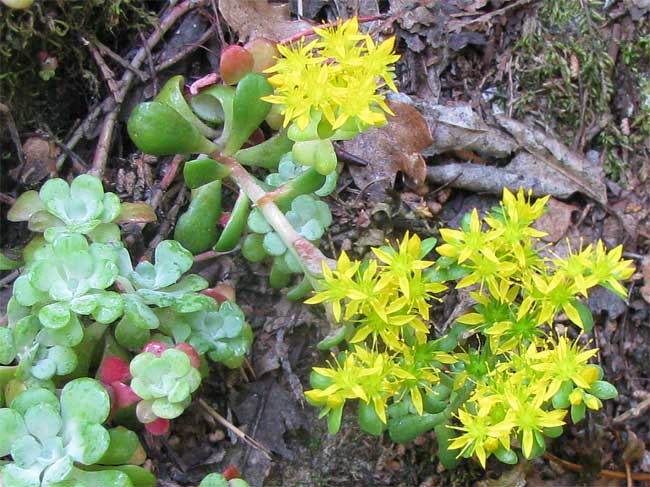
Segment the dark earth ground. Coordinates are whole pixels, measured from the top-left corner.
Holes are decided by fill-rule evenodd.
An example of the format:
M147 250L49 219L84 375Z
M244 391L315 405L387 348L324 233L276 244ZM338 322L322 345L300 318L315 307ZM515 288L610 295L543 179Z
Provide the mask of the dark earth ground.
M198 396L273 452L270 460L259 450L240 442L196 404L175 423L168 439L143 438L152 464L163 486L195 485L204 474L236 463L252 485L293 487L312 486L485 486L636 485L633 475L650 471L650 297L650 36L645 2L454 0L444 2L401 0L299 1L304 18L318 21L353 15L382 15L382 21L366 23L371 31L398 37L398 86L429 120L435 144L424 152L428 166L471 162L494 170L479 189L457 177L443 186L431 181L428 190L410 185L413 168L399 166L384 153L362 153L377 170L396 178L395 184L367 184L369 169L345 163L337 191L328 199L336 219L321 247L330 256L344 249L361 258L373 246L409 230L435 236L440 226L455 226L466 210L493 206L501 184L501 172L511 156L473 142L477 131L500 130L494 114L502 112L587 155L598 187L607 192L609 212L596 202L590 189L579 185L561 200L554 199L543 226L552 233L551 241L603 239L609 247L622 243L640 271L628 283L629 305L602 293L593 293L588 303L596 319L593 340L601 349L600 364L621 395L549 445L550 456L511 468L490 461L486 472L469 460L450 473L437 465L434 439L426 435L403 447L363 434L352 421L346 421L337 436L330 436L315 410L301 400L311 367L327 357L313 347L329 328L319 309L289 302L268 286L265 266L249 264L236 253L196 265L197 270L213 283L226 280L236 288L238 301L256 332L249 369L234 372L215 367ZM57 174L65 178L85 170L95 155L98 132L108 112L94 110L112 90L97 64L98 58L120 78L124 70L117 60L83 46L81 38L99 41L127 60L140 48L166 3L136 0L90 1L38 1L33 14L10 12L0 5L1 43L0 100L9 108L17 129L12 139L8 116L0 131L1 247L10 255L28 240L27 228L6 222L7 202L56 172L55 161L62 150L75 162L66 161ZM104 185L128 201L157 201L158 224L124 227L134 257L143 255L151 241L171 233L175 214L186 204L180 176L162 191L160 182L172 165L171 158L142 158L127 138L124 121L135 104L152 96L170 75L182 73L190 82L216 68L223 40L234 41L261 32L280 39L297 27L285 15L269 12L264 2L204 1L172 28L141 67L147 78L153 70L156 83L135 81L120 111L104 175ZM478 128L453 122L454 134L441 143L446 108L469 106L482 125ZM435 324L445 323L464 298L450 291L433 315ZM1 310L10 293L11 273L2 273ZM78 143L69 143L77 127L93 110L99 114L83 125ZM548 168L540 177L553 188L559 177ZM601 469L618 472L621 478L597 477ZM24 150L25 165L20 167L15 136ZM43 81L53 62L59 62L51 79ZM166 69L152 69L170 59L178 61ZM62 22L69 30L53 33ZM344 149L355 154L354 144ZM32 29L25 16L32 15Z

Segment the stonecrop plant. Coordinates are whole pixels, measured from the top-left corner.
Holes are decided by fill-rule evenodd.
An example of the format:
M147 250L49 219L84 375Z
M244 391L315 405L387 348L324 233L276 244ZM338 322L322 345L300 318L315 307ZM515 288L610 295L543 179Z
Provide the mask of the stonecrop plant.
M241 311L234 302L217 303L213 297L202 293L209 283L199 275L185 274L193 264L193 255L174 240L163 241L155 248L154 263L143 260L134 268L116 222L134 221L141 208L122 204L116 194L105 192L100 181L91 175L80 175L69 184L61 179L51 179L38 191L23 192L7 215L11 221L26 221L30 229L38 233L23 251L24 264L7 307L8 326L0 328L0 406L0 454L12 459L0 466L0 482L5 487L50 487L77 486L146 487L156 485L155 476L140 466L146 458L136 433L121 426L142 423L151 434L162 435L170 429L170 420L182 415L202 380L199 368L207 372L206 358L237 368L252 343L252 335ZM212 313L209 325L196 318L202 313ZM99 380L90 378L96 369ZM200 344L200 352L191 345Z
M547 438L560 435L569 418L575 423L618 393L591 361L598 351L584 339L594 322L583 301L592 287L602 286L625 298L621 282L634 272L630 262L621 260L621 246L608 252L600 242L577 249L563 259L547 251L532 224L543 213L546 200L504 190L502 203L482 218L473 210L458 230L442 229L437 261L427 260L438 241L406 233L400 243L373 249L375 258L356 262L343 252L335 263L317 248L333 217L323 199L336 187L338 171L333 141L351 139L369 128L384 125L391 114L384 92L393 89L394 37L378 44L351 19L333 27L314 28L315 39L282 46L262 38L222 50L220 80L186 92L182 75L169 79L154 100L136 106L126 127L137 148L152 155L197 155L184 163L183 175L193 197L176 223L173 240L160 241L150 258L134 263L122 240L119 223L136 222L145 212L136 204L123 203L95 177L81 174L69 183L57 178L19 196L8 216L37 234L23 250L23 265L7 309L8 326L0 328L0 454L7 459L0 466L2 487L154 487L156 478L141 466L145 459L137 434L124 426L141 424L151 434L164 435L192 402L211 361L233 368L241 367L254 336L241 309L191 271L197 253L205 259L240 248L246 260L270 264L270 284L277 289L291 285L286 298L326 305L337 326L318 348L339 347L326 366L314 368L307 400L320 408L332 434L340 430L345 406L355 401L359 426L373 436L387 431L394 442L405 442L434 429L442 464L453 468L460 457L475 457L484 466L491 455L506 463L518 462L517 448L528 459L543 453ZM455 288L469 288L474 307L446 331L432 326L436 319L432 306L456 281ZM245 487L247 483L230 475L210 474L200 487ZM557 321L573 322L571 332L558 333ZM222 202L234 201L230 212L222 211Z
M548 197L534 201L521 190L515 196L505 188L501 204L481 218L475 209L464 218L461 229L440 229L443 243L435 249L440 256L437 261L424 260L435 245L431 238L423 241L407 233L396 249L390 246L373 249L376 260L352 261L342 252L335 271L323 266L323 278L309 304L329 303L341 328L321 343L325 349L346 341L347 349L332 358L327 367L314 367L306 397L327 415L330 432L338 431L345 402L355 400L358 405L358 422L364 431L378 435L387 428L394 441L406 442L431 429L435 429L442 463L454 467L458 457L476 457L484 468L491 454L506 464L518 463L517 447L527 459L543 454L547 438L559 437L568 421L579 423L588 410L600 410L603 401L617 396L615 386L603 380L602 368L590 361L598 352L583 336L593 328L593 317L583 302L591 288L602 285L625 300L627 292L620 282L633 274L632 262L621 259L622 246L607 252L601 241L570 252L562 259L540 241L545 234L531 226L543 214ZM445 335L432 328L430 308L440 292L454 281L456 289L469 287L474 309L456 319L455 324ZM557 330L556 323L561 320L574 324L575 339Z
M243 255L253 262L269 262L272 287L291 285L294 274L304 275L286 295L291 299L300 299L310 292L326 258L316 247L333 218L327 204L320 199L335 190L338 172L333 141L352 138L369 127L383 125L390 110L383 97L384 88L395 90L392 65L396 60L392 38L377 45L371 37L360 32L356 18L335 27L315 28L315 41L285 46L263 39L254 39L244 46L230 46L222 51L220 73L221 81L186 94L182 75L169 79L154 99L133 109L126 128L137 147L151 155L198 154L184 164L183 176L192 193L191 203L175 224L174 239L159 242L151 257L135 264L123 242L119 224L155 220L147 204L121 203L117 195L104 191L101 180L85 174L68 181L57 178L19 196L7 218L25 223L36 235L24 249L22 267L7 308L7 327L0 327L0 395L0 449L8 461L0 466L3 487L82 486L148 487L156 482L153 476L139 465L145 460L137 435L123 426L141 424L151 434L164 435L190 404L208 370L207 359L234 368L241 366L254 337L239 306L209 288L207 280L190 272L196 254L208 251L229 252L241 245ZM244 481L213 474L200 485L245 485ZM265 169L264 181L252 176L244 166ZM230 178L238 188L234 194L224 191L223 178ZM231 212L222 212L222 201L235 200ZM408 386L416 398L421 387L414 383ZM16 267L22 263L4 259L2 265ZM426 328L409 321L422 335Z

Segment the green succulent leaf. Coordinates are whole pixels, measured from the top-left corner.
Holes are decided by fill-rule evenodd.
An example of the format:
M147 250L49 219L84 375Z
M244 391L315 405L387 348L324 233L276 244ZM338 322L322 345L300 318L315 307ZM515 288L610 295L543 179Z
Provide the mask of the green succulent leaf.
M67 301L85 294L94 289L102 290L112 285L118 274L118 268L114 261L109 259L101 244L89 244L85 237L78 234L60 235L44 250L43 255L34 262L30 275L30 282L33 287L42 292L47 292L51 299L58 301Z
M120 465L129 463L135 453L141 446L137 434L130 430L122 426L118 426L109 430L110 440L109 447L98 463L105 465Z
M263 245L264 249L269 255L276 256L281 256L288 250L284 242L276 232L269 232L264 235L263 241Z
M67 325L70 320L71 315L69 306L65 303L57 303L48 304L39 310L38 317L42 325L47 328L58 329Z
M107 391L98 381L88 378L80 378L69 382L65 385L61 393L61 410L64 420L73 419L85 422L101 424L106 420L110 411L110 400Z
M36 191L30 190L23 193L18 197L10 209L7 214L7 219L12 222L29 221L29 220L33 214L39 211L45 210L45 206L40 198L39 193Z
M199 487L229 487L228 482L224 476L218 473L211 473L204 478L199 485Z
M5 270L13 270L21 266L21 262L11 259L0 253L0 271Z
M70 304L70 309L76 313L83 315L92 315L95 321L105 324L111 323L120 317L124 311L124 302L121 295L112 291L106 291L104 292L97 292L89 294L73 299Z
M618 396L618 392L615 386L608 382L600 380L596 380L596 381L592 383L589 392L598 398L602 400L614 399Z
M217 132L203 123L193 112L184 97L182 90L185 81L183 76L178 75L169 79L153 101L162 103L172 108L203 135L210 138L216 137Z
M327 204L309 195L300 195L291 203L291 209L286 215L287 219L302 236L309 240L319 240L323 234L325 229L332 223L332 218L331 213Z
M29 434L41 441L58 436L63 424L58 405L47 403L34 405L25 411L24 416L24 421Z
M47 293L39 290L32 285L28 275L21 275L14 281L13 290L13 298L15 298L16 302L23 306L28 307L40 302L46 301L49 297Z
M204 137L193 124L184 119L175 109L162 103L161 102L140 103L132 112L127 125L129 136L139 149L146 153L154 155L172 155L180 153L186 154L199 153L210 153L216 150L217 146Z
M83 233L88 233L101 223L108 223L117 218L120 212L120 204L119 197L113 193L104 193L101 181L93 176L84 174L75 178L70 186L63 179L51 179L44 184L39 193L40 198L48 212L56 217L66 225L67 231Z
M90 465L98 462L105 453L109 446L110 442L110 436L107 430L100 424L95 422L82 420L77 417L72 420L67 420L63 434L66 453L75 461L86 465Z
M252 233L246 236L242 244L242 254L249 262L259 262L265 259L269 255L264 248L263 242L264 238L264 234Z
M221 304L218 310L204 311L188 314L187 319L192 331L188 342L202 355L207 354L211 360L223 363L230 367L237 367L242 362L252 343L252 330L245 320L245 316L239 307L234 302L226 301Z
M223 151L224 155L231 155L241 148L241 147L260 124L264 121L271 107L270 103L261 100L262 97L270 95L273 91L273 88L264 76L258 73L249 73L241 79L237 85L233 101L233 123L231 131Z
M251 231L260 234L265 234L270 232L273 230L270 224L266 220L259 208L253 208L248 217L248 226Z
M12 446L16 439L20 438L27 434L27 429L23 419L19 412L13 409L5 408L0 409L0 456L7 456L11 451Z
M139 263L135 270L129 277L133 281L137 288L152 289L157 290L171 285L177 282L181 275L191 268L193 261L193 255L175 240L167 240L162 242L156 247L155 254L155 264L144 262Z
M12 363L15 358L17 353L14 341L13 332L12 328L4 327L0 327L0 365L8 365Z

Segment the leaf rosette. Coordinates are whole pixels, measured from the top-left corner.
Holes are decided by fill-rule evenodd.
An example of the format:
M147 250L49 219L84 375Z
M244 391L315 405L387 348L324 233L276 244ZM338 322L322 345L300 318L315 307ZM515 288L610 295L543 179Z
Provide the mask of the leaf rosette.
M197 369L193 367L187 354L180 350L169 348L157 356L149 352L140 353L131 361L130 370L132 377L130 387L143 400L138 404L139 409L150 408L155 416L150 419L154 420L158 418L173 419L181 415L191 400L191 394L200 386L201 376Z
M84 480L87 474L74 464L91 465L98 463L110 446L110 434L102 425L109 415L110 401L107 391L96 381L87 377L70 381L62 390L60 399L51 391L39 388L29 389L16 397L9 408L0 409L0 456L11 455L12 460L2 468L2 479L5 486L26 487L52 487L60 485L88 485ZM111 480L106 485L127 487L132 484L126 475L116 471L112 473L105 472L103 480Z

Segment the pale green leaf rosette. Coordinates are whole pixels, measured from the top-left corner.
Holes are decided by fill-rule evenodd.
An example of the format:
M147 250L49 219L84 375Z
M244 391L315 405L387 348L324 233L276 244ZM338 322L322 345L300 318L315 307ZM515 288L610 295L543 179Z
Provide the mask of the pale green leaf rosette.
M201 355L206 354L213 361L222 363L231 368L236 368L240 366L251 347L253 336L250 325L246 323L244 314L236 304L229 301L224 301L218 310L204 311L189 314L186 322L190 325L191 333L188 341Z
M158 418L173 419L181 415L190 402L192 393L199 387L201 380L198 370L191 366L190 360L184 352L176 349L167 349L158 357L148 352L139 353L131 362L130 369L132 375L131 388L151 409Z
M11 404L11 408L0 409L0 455L11 455L11 461L3 467L1 477L5 486L29 487L56 487L60 485L82 486L99 485L82 481L103 478L111 482L102 485L125 487L133 485L127 476L119 472L115 473L102 472L102 476L89 476L74 465L93 465L100 460L109 447L110 435L102 425L110 412L110 402L107 391L94 379L82 378L70 382L62 389L60 401L53 392L37 388L29 389L17 396Z

